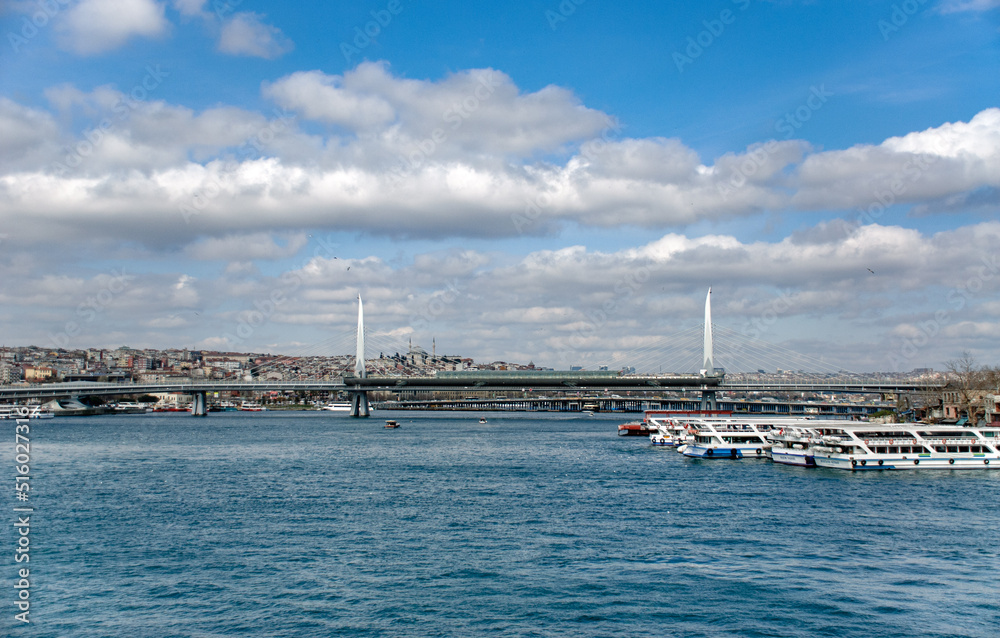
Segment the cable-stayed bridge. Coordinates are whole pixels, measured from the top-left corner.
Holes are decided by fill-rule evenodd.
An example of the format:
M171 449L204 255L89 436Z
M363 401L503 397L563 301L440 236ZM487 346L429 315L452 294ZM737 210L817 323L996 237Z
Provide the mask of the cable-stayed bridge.
M716 392L814 392L892 394L939 391L943 384L841 381L824 377L814 381L726 382L724 370L716 368L715 347L717 330L730 355L773 364L776 356L798 354L781 348L776 355L761 345L736 341L735 332L714 326L711 319L711 293L709 289L705 307L704 327L682 332L673 338L669 349L688 356L698 347L701 366L699 373L677 374L625 374L615 371L574 371L446 372L428 376L401 376L389 374L370 374L366 367L366 337L362 300L358 298L358 321L355 337L354 369L337 380L301 380L245 381L208 380L196 382L130 383L57 383L0 388L0 400L52 399L67 397L129 395L168 392L190 394L194 397L192 415L207 415L207 394L222 391L240 392L303 391L347 392L351 398L351 416L366 417L370 415L368 392L491 391L517 389L539 391L572 391L576 390L645 392L667 390L700 393L700 409L716 409ZM648 350L629 355L629 360L634 361L650 354ZM805 358L806 363L829 365L818 360Z

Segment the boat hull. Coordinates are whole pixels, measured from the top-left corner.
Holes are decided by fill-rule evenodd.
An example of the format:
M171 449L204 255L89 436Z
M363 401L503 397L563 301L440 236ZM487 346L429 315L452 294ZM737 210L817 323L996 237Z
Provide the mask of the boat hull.
M770 457L773 462L781 464L806 467L815 467L816 465L813 455L802 451L790 452L792 451L776 451L773 447L770 451Z
M814 458L817 467L855 471L864 471L925 469L948 470L975 469L1000 469L1000 455L963 455L959 454L945 455L868 455L863 459L854 458L844 455L828 455L816 454Z
M762 445L752 446L703 446L696 444L688 444L682 452L684 456L696 458L719 459L760 458L767 458L766 451L767 447Z

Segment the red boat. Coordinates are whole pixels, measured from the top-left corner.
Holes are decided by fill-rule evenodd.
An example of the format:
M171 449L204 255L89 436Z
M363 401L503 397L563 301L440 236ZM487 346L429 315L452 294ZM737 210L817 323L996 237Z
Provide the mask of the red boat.
M628 423L620 424L618 427L618 436L648 436L652 431L652 427L645 421L634 421Z

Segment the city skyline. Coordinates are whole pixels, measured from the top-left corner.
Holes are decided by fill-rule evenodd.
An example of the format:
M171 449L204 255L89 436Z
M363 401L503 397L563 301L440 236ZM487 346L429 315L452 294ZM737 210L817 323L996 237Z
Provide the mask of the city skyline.
M712 286L715 322L737 334L770 342L850 371L938 369L968 350L983 364L995 364L1000 340L1000 103L1000 1L874 2L845 9L832 3L733 1L698 3L529 2L513 7L437 3L433 8L400 0L336 6L320 3L82 0L69 3L10 3L0 17L5 42L0 53L0 193L4 342L66 349L122 346L295 354L353 329L360 292L374 343L413 341L480 360L517 361L562 369L614 360L623 353L661 348L663 338L697 328L705 291Z

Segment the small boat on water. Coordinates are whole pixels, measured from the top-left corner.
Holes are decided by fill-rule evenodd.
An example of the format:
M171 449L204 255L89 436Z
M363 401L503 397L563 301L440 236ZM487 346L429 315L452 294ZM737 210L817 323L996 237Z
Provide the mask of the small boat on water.
M394 420L387 420L385 423L384 427L387 429L392 429L399 428L400 426L398 422Z
M488 422L485 416L484 416L479 419L479 423L481 424L485 424Z
M351 404L348 402L333 402L325 405L320 409L325 411L344 412L349 412L351 408Z
M239 406L239 411L265 411L268 409L266 407L258 403L252 402L244 402Z
M618 436L648 436L652 431L652 427L647 421L643 420L644 421L633 421L621 424L618 427Z

